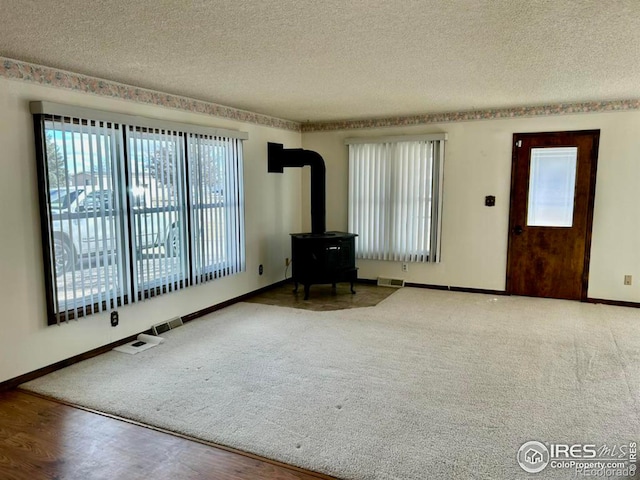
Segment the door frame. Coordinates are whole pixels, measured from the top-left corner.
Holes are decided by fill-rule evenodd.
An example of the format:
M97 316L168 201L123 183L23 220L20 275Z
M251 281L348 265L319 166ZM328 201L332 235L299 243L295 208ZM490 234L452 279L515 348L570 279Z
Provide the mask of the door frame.
M577 130L546 132L513 133L512 150L511 181L509 204L509 219L506 276L505 290L508 295L512 295L511 275L511 262L513 238L513 230L518 222L513 207L513 201L516 188L516 172L518 156L518 141L537 136L544 135L553 137L570 134L578 134L595 135L591 153L591 169L590 173L586 233L584 258L580 301L585 303L588 299L589 272L595 198L598 155L599 150L600 128L592 130Z

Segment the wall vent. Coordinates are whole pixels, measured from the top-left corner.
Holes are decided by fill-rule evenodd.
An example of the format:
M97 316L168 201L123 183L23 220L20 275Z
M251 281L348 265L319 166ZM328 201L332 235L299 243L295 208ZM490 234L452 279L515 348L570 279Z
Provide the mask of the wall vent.
M398 288L404 287L405 280L401 279L389 278L382 277L378 277L377 281L377 285L380 286Z
M170 320L151 326L152 333L156 336L183 325L183 321L182 321L181 317L176 317Z

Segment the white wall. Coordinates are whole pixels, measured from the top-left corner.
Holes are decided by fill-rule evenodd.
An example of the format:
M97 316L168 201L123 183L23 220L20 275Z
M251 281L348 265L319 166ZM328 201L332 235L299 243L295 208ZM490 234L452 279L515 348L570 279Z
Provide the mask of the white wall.
M348 137L447 132L445 164L442 264L410 264L408 273L401 272L401 263L382 261L358 261L359 277L373 279L379 276L401 277L411 282L485 289L505 290L511 163L512 133L601 129L588 297L640 302L640 140L640 111L629 112L588 114L464 122L362 130L302 133L303 148L318 151L327 162L327 230L347 230L348 152L343 140ZM303 174L303 203L309 198L308 171ZM484 195L496 195L496 207L484 207ZM309 230L308 208L303 204L303 229ZM624 274L634 275L634 286L623 286Z
M411 264L407 273L402 273L400 264L392 262L359 261L361 278L374 278L380 275L400 277L413 282L501 290L505 288L505 279L512 133L519 132L601 129L590 273L589 297L640 302L640 187L640 112L607 113L466 122L352 131L298 133L30 84L0 79L0 326L0 382L147 329L151 324L179 315L187 314L283 279L285 258L290 256L289 232L310 230L308 169L286 169L284 174L266 174L266 142L281 142L288 148L302 147L320 152L327 163L327 226L329 230L347 230L347 189L348 167L345 137L438 132L448 132L445 166L445 188L443 230L443 262L438 265ZM111 328L107 315L95 315L60 326L46 327L44 287L32 121L27 104L34 100L46 100L157 118L248 131L250 138L245 144L245 172L247 271L241 274L120 308L120 326ZM497 195L496 207L483 206L484 195ZM635 276L633 286L622 286L625 273ZM257 274L260 263L266 266L263 277Z
M196 311L284 279L284 259L290 256L289 232L300 231L300 171L290 168L283 175L267 174L266 145L268 141L282 142L288 147L300 147L301 137L299 133L247 124L180 111L95 96L20 82L0 79L0 312L0 382L148 329L154 323ZM109 325L108 314L95 315L60 326L47 327L40 233L32 117L27 103L35 100L46 100L130 114L245 131L249 133L244 152L246 239L247 269L244 273L120 308L120 325L114 328ZM258 266L264 264L264 276L258 276Z

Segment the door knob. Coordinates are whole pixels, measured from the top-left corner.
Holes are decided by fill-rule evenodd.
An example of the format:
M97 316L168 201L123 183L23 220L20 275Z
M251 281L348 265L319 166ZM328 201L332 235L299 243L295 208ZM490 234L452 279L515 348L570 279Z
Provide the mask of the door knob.
M513 228L513 232L515 235L519 235L523 233L523 227L519 225L517 225Z

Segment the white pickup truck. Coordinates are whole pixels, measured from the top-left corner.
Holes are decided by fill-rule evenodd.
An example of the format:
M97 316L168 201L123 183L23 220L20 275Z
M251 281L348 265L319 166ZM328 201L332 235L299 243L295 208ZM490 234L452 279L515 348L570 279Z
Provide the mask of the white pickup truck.
M110 252L126 244L121 237L128 226L122 224L129 217L120 209L125 208L114 201L113 191L94 187L79 187L72 189L59 189L50 191L51 221L54 246L56 276L68 272L79 265L81 259L88 258ZM133 197L132 206L133 219L132 232L134 249L138 252L152 248L163 247L165 255L176 256L180 251L180 229L179 225L180 211L176 205L152 205L148 194L142 193Z

